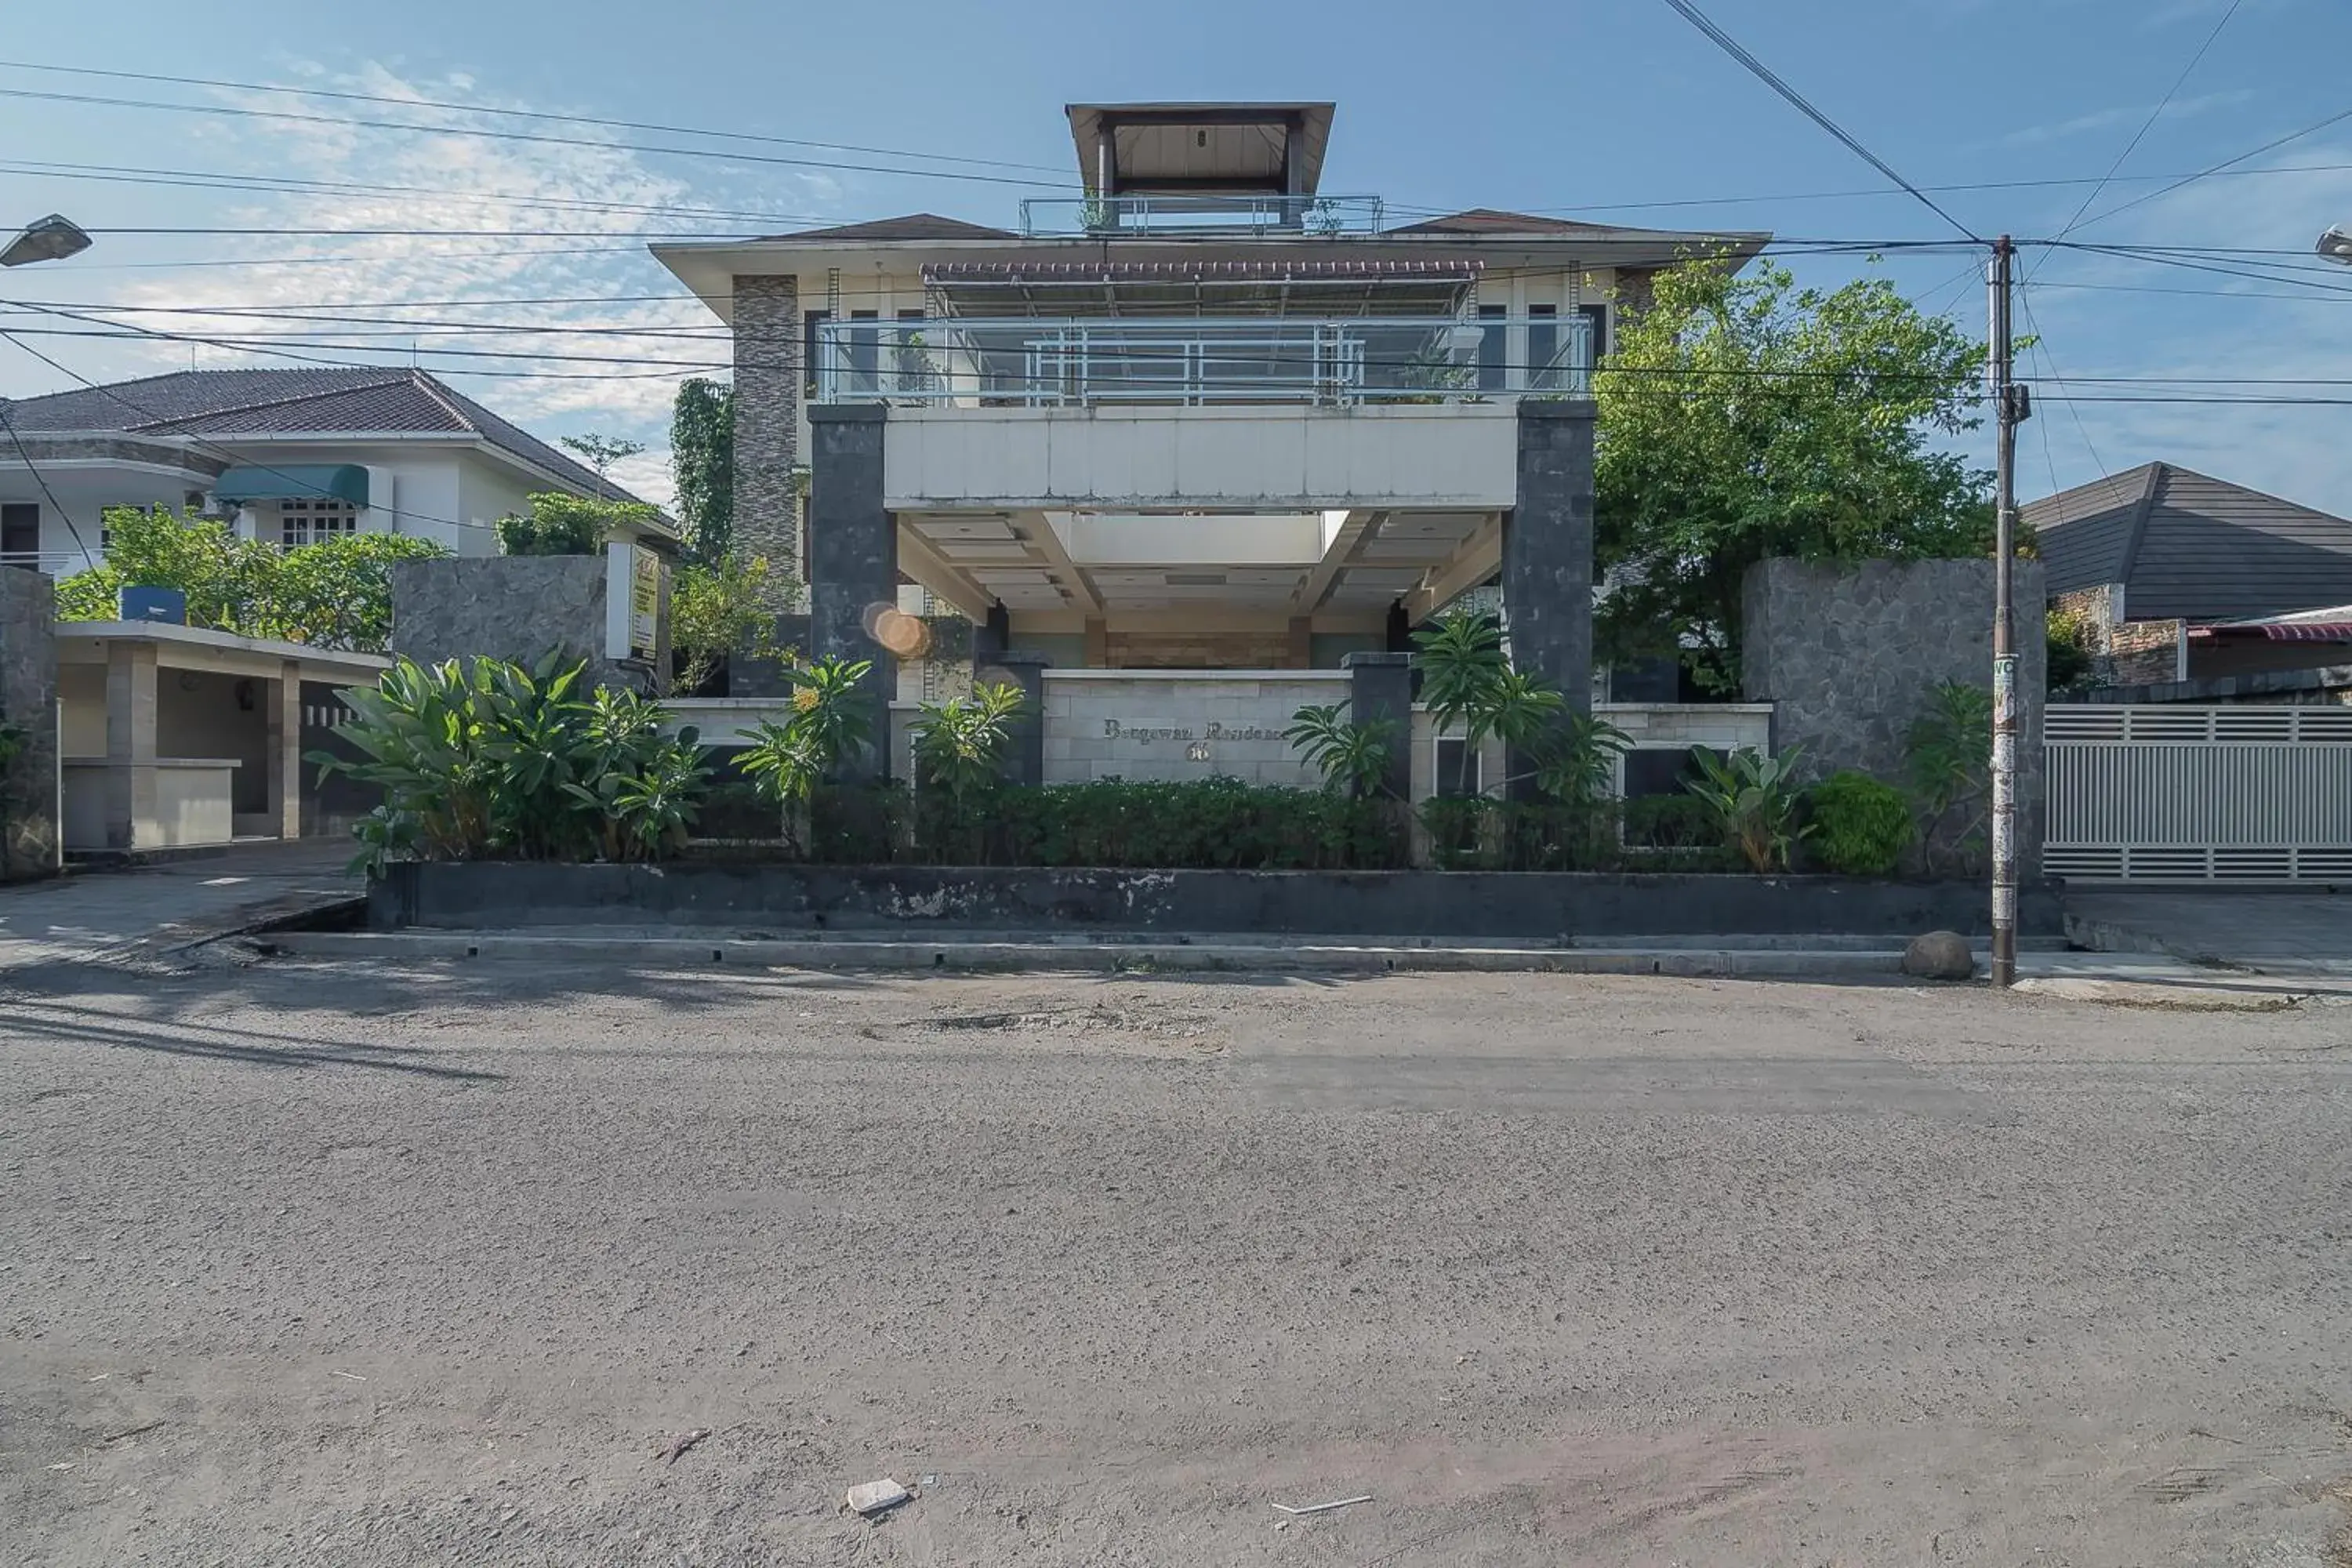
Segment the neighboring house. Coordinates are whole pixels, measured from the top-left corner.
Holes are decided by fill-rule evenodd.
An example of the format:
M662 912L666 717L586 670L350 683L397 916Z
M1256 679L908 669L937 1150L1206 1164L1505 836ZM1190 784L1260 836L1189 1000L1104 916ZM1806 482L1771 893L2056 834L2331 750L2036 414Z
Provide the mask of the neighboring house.
M2030 503L2021 510L2045 565L2051 606L2075 614L2083 626L2098 685L2137 686L2341 663L2343 648L2308 637L2220 629L2223 624L2284 616L2352 601L2352 521L2165 462L2152 463Z
M497 520L524 510L530 492L555 490L593 497L600 488L593 471L422 371L399 368L290 368L185 372L1 404L16 439L0 443L0 563L35 567L60 577L83 569L102 553L102 510L162 505L232 519L238 532L291 547L338 532L391 531L434 540L466 556L497 553ZM651 542L676 541L665 520L646 530ZM635 500L607 481L605 496Z
M1698 256L1742 266L1769 237L1617 227L1482 209L1400 223L1374 197L1324 195L1319 184L1334 114L1330 103L1072 105L1066 109L1084 195L1024 202L1017 229L924 215L737 242L656 244L654 254L734 328L737 538L740 547L800 563L813 591L814 651L874 655L859 618L907 580L984 626L981 647L1043 655L1059 668L1328 669L1349 653L1391 651L1439 606L1496 579L1522 658L1573 693L1589 685L1591 372L1624 310L1644 303L1654 270Z

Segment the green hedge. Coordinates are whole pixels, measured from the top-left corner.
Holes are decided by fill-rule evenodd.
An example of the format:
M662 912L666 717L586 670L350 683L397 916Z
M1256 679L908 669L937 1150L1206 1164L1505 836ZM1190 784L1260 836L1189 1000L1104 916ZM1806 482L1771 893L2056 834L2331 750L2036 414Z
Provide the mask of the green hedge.
M1810 856L1832 871L1848 875L1884 876L1895 873L1916 834L1909 799L1902 790L1859 772L1843 771L1811 787L1805 800L1812 831L1806 842Z

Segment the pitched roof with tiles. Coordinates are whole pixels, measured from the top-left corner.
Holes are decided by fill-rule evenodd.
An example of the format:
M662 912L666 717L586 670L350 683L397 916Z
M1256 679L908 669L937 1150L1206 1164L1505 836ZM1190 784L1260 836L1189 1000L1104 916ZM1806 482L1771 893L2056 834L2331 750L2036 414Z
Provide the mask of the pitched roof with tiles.
M591 494L600 484L593 469L420 370L392 367L296 368L181 372L6 403L11 424L22 433L112 433L231 438L242 435L305 435L373 437L474 435L498 448ZM627 501L638 499L607 479L604 493Z
M762 237L773 240L930 241L965 239L1012 239L1019 237L1013 232L927 213L919 213L896 217Z
M1622 227L1522 214L1490 208L1475 208L1383 230L1384 234L1501 235L1556 237L1601 236L1627 232Z
M2352 601L2352 521L2165 462L2154 462L2028 504L2021 519L2034 530L2050 592L2060 593L2118 583L2125 584L2124 613L2134 620L2180 619L2200 622L2267 616Z

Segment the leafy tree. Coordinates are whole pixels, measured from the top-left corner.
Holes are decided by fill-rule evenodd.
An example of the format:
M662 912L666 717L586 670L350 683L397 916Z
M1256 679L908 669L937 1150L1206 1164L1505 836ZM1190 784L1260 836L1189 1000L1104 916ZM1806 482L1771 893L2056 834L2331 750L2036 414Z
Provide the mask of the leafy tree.
M1749 565L1770 556L1840 560L1984 555L1993 541L1988 475L1929 442L1969 429L1981 349L1949 321L1923 315L1882 278L1858 280L1829 292L1797 289L1788 270L1767 263L1739 277L1707 260L1660 272L1653 308L1627 323L1594 380L1600 407L1595 562L1611 585L1597 629L1612 656L1679 653L1701 682L1721 690L1738 688L1743 580Z
M284 552L277 557L276 629L264 634L322 647L382 651L387 647L393 626L390 569L395 563L444 557L451 552L436 542L410 536L378 532L333 537Z
M503 553L510 555L593 555L601 552L614 535L626 525L651 521L657 510L645 503L576 497L564 492L535 492L528 497L529 512L500 519L496 527Z
M733 504L734 391L730 385L698 377L684 381L675 396L671 431L671 460L679 515L693 556L703 563L713 563L727 556L731 543Z
M799 584L772 572L764 556L740 563L723 557L682 567L674 576L671 601L671 637L677 657L674 685L681 695L699 691L730 657L777 658L774 615L767 607L781 587L785 595L797 600Z
M397 561L435 558L450 552L438 543L409 536L372 532L335 536L289 551L236 535L218 521L180 515L162 509L112 509L105 514L109 542L104 563L68 578L58 587L58 616L65 620L113 620L119 613L119 590L127 585L176 589L186 596L188 624L249 636L365 651L383 651L388 640L392 619L389 567Z
M598 481L596 499L602 500L608 472L613 463L642 454L646 448L644 443L625 438L606 437L593 431L578 436L559 437L559 443L579 456L593 471Z

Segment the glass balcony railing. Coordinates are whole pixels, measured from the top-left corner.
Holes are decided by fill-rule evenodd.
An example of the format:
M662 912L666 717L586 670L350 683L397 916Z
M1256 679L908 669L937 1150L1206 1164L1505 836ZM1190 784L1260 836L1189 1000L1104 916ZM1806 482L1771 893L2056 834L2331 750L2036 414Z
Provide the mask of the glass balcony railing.
M899 402L999 406L1113 404L1430 403L1590 395L1593 322L1581 312L1549 315L1413 318L1034 319L934 318L820 322L815 343L815 400L822 403Z
M1337 235L1379 234L1383 223L1382 201L1378 196L1157 195L1026 199L1021 204L1024 232L1031 237L1100 234L1121 236L1207 233Z

